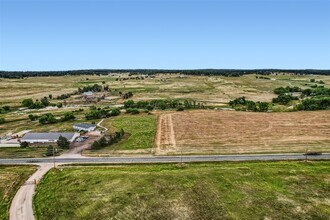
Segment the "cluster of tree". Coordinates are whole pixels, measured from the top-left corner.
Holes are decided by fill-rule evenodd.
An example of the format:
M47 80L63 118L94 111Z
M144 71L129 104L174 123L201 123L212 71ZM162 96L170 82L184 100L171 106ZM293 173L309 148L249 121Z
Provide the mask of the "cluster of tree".
M289 93L298 92L302 92L302 89L296 86L292 87L288 86L286 87L279 87L274 89L274 93L278 95Z
M306 89L302 91L302 95L307 96L315 97L316 96L330 96L330 88L318 87L317 88L311 89Z
M120 81L131 80L143 80L146 78L142 76L133 76L135 77L130 77L116 78L116 81ZM128 75L132 76L134 74L131 73Z
M162 109L160 110L170 109L183 108L190 109L195 108L202 109L206 107L201 103L197 103L196 101L192 100L179 100L175 99L171 100L172 99L167 99L165 100L157 100L141 101L135 102L132 100L128 100L124 102L124 108L126 109L130 108L145 109L150 110L148 111L155 109Z
M93 109L89 112L85 114L85 118L88 120L93 119L98 119L110 117L119 115L120 114L120 110L117 108L112 109L112 110L104 108L96 108L98 109Z
M295 92L301 92L301 96L302 98L305 97L312 96L310 97L317 96L330 96L330 88L318 87L314 88L302 89L298 87L292 87L286 86L288 87L279 87L274 90L274 93L280 95L282 95Z
M92 85L89 85L85 86L82 88L79 87L78 89L78 93L81 93L79 94L90 91L95 92L100 92L104 90L103 86L101 85L96 84Z
M302 102L296 106L296 109L299 110L322 110L329 109L330 107L330 97L311 97L313 98L309 98L302 100Z
M314 83L315 82L320 84L324 84L326 83L322 80L316 81L318 80L313 79L309 79L311 80L309 81Z
M211 75L234 76L240 76L246 74L251 74L268 75L275 72L305 75L313 74L320 75L330 75L330 70L313 70L309 69L301 70L272 69L242 69L238 70L234 69L206 69L184 70L177 70L155 69L100 69L96 70L82 70L60 71L0 71L0 77L5 78L22 78L26 77L49 76L54 76L77 75L107 75L110 73L127 73L136 74L151 75L159 73L164 73L175 74L177 73L191 75Z
M125 93L122 95L123 99L128 99L132 97L133 95L133 93L132 92L128 92L126 93Z
M267 112L269 108L269 103L265 102L256 102L249 100L248 100L243 96L230 101L229 104L229 105L237 110L249 111L260 112Z
M75 118L74 113L72 112L66 112L60 119L61 122L69 121L73 121Z
M125 133L123 129L122 128L119 132L115 132L114 134L106 136L101 137L98 141L93 142L92 147L92 149L99 149L113 144L118 142L124 135Z
M56 97L56 99L61 100L62 100L72 97L70 96L74 94L71 93L66 93L68 94L62 94Z
M57 120L54 116L54 115L50 113L48 113L41 115L39 118L39 123L42 124L53 124L57 122Z
M271 78L263 76L256 76L256 79L263 79L270 80Z
M31 109L38 109L46 107L50 105L50 103L47 97L44 97L40 99L40 100L41 101L37 100L35 102L31 99L24 99L22 102L22 106L27 107Z
M278 95L278 97L272 99L273 104L274 103L277 103L282 105L286 105L292 100L299 100L299 98L291 95L289 94L282 94Z
M53 114L49 113L44 114L39 117L40 116L30 114L29 116L28 116L31 121L35 121L35 120L39 119L39 123L42 124L53 124L58 122L59 121L63 122L68 121L72 121L76 118L75 117L73 112L66 112L58 121Z

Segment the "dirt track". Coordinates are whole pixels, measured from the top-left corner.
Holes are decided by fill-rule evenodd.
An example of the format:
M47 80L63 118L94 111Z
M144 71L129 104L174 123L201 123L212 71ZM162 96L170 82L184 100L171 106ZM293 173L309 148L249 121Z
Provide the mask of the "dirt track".
M205 153L255 153L302 152L309 150L328 152L330 151L330 111L301 112L271 113L240 112L230 111L188 111L186 112L179 112L162 115L159 118L157 135L156 140L156 154L160 155L165 154L180 154L181 152L194 154Z

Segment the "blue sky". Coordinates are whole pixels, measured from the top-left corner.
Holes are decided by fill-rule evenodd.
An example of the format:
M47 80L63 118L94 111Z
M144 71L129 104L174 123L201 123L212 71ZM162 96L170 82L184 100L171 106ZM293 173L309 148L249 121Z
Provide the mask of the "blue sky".
M58 70L81 69L130 68L193 69L200 68L237 68L241 69L262 68L283 68L290 69L299 68L330 69L330 0L212 0L176 0L138 0L132 1L106 0L24 0L0 0L0 70Z

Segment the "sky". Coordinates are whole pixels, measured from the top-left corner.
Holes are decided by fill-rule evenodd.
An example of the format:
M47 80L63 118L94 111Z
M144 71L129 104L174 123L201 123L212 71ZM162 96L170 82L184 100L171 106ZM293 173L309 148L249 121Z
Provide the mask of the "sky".
M250 69L271 68L294 69L330 69L330 0L175 0L107 0L0 0L0 70L23 71L67 70L80 69L135 69L139 68L154 69L200 69L207 68L230 69Z

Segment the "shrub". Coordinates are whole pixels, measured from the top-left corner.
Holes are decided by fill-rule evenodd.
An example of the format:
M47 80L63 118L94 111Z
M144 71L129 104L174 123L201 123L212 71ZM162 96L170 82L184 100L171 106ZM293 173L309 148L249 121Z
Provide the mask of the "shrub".
M111 110L110 115L113 116L118 116L120 114L120 110L118 108L114 108L116 109Z
M3 110L8 111L10 110L10 106L3 106L3 108L2 106Z
M5 123L5 119L4 118L0 118L0 124L4 124Z
M24 99L22 102L22 106L27 107L29 107L33 105L33 100L31 99Z
M57 141L58 148L59 147L64 149L68 149L70 145L70 143L67 138L66 138L62 136L61 135Z
M66 112L63 117L62 116L60 120L63 122L68 121L72 120L71 121L75 119L75 117L73 113L74 112Z
M20 143L20 147L22 148L25 148L29 146L28 142L24 141Z
M42 124L52 124L57 122L57 121L53 114L49 113L42 115L39 119L39 123Z

